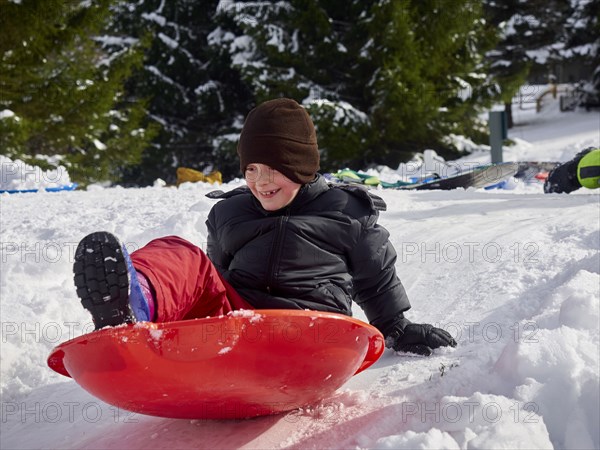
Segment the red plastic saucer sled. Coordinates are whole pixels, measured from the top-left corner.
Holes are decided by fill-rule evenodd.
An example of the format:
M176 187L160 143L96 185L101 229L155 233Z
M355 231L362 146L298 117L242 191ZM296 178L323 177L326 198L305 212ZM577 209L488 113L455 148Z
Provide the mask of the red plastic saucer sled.
M200 419L222 419L245 418L284 412L317 402L331 395L350 378L373 364L381 355L384 349L383 337L377 329L361 321L339 314L310 311L270 310L251 311L241 310L225 316L165 323L144 322L99 330L73 339L57 346L48 358L48 365L58 373L71 377L87 391L107 403L133 412L164 417Z

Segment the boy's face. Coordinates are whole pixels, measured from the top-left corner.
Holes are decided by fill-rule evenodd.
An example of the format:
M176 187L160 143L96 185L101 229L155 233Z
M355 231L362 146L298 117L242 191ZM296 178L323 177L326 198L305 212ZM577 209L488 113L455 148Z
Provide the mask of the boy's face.
M273 169L267 165L258 163L253 163L248 165L245 171L245 178L248 186L253 194L258 200L263 208L268 211L275 211L289 205L293 200L300 189L301 185L290 180L277 170Z

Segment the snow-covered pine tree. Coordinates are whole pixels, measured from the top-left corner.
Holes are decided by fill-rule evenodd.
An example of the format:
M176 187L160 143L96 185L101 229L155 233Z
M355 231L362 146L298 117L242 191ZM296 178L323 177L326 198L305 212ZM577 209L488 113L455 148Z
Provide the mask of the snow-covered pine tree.
M566 39L564 31L565 22L572 15L572 3L578 3L567 0L530 0L526 1L514 0L499 1L495 0L485 0L486 15L490 24L499 30L499 41L496 47L488 53L487 58L490 62L491 72L498 83L501 98L504 103L507 114L509 127L513 126L512 113L512 100L519 89L526 81L533 64L545 64L553 60L561 60L560 51L564 47Z
M441 138L445 132L465 129L464 124L471 124L483 97L479 94L486 82L482 57L488 43L480 8L467 1L454 2L451 10L444 9L441 1L420 2L404 0L386 1L291 0L278 2L230 2L227 11L239 28L230 35L233 62L260 101L283 95L294 98L308 107L318 130L323 170L334 170L344 165L362 167L374 163L395 164L411 156L413 151L428 146L442 147Z
M566 41L564 50L568 53L564 56L579 55L587 57L591 59L597 58L599 52L600 42L600 0L589 0L583 1L573 2L572 14L565 20L564 30L565 28Z
M236 69L253 94L256 104L269 99L284 96L293 98L308 108L317 128L322 156L321 165L323 169L333 167L339 162L348 160L362 151L364 138L368 130L366 114L356 108L349 100L354 94L351 69L358 67L355 55L364 39L355 26L367 2L330 0L293 0L274 2L233 2L221 1L217 10L224 26L211 36L211 44L229 48L232 67ZM353 47L357 51L350 53L348 49ZM361 97L351 99L360 103ZM238 132L243 124L240 120Z
M110 16L109 9L111 1L105 0L94 2L67 2L55 0L27 0L20 2L3 2L0 18L0 109L8 112L0 122L0 147L3 154L41 165L49 159L67 166L73 180L84 182L119 178L119 170L124 166L138 162L142 150L152 136L151 130L146 130L143 124L143 104L129 103L123 93L123 84L134 66L140 62L139 53L135 45L118 54L104 51L95 39Z
M148 99L150 117L161 125L161 130L151 147L144 154L142 164L128 174L127 179L137 183L146 184L160 177L171 183L175 180L177 166L185 166L201 170L213 167L227 173L238 170L232 154L219 154L219 137L227 136L237 129L233 126L240 121L250 104L249 94L237 75L237 71L231 68L227 48L209 43L219 32L218 14L219 0L202 1L184 0L173 2L162 0L143 0L134 2L120 2L116 5L112 33L127 39L147 39L150 43L145 57L143 70L137 71L127 84L129 96Z
M479 4L466 0L454 0L450 9L443 0L407 1L379 1L369 12L369 47L363 63L368 69L368 78L364 79L370 98L369 115L373 132L369 150L373 157L365 162L381 161L392 166L407 158L415 151L422 151L425 147L434 148L446 155L450 154L443 137L451 133L471 134L478 125L476 120L479 108L489 102L489 86L483 56L491 43Z
M584 106L588 106L592 103L598 104L600 100L600 0L573 2L572 14L566 20L564 28L565 40L564 48L560 49L560 54L564 61L580 63L580 67L586 69L590 76L581 76L569 81L585 83L581 86L582 94L580 100Z

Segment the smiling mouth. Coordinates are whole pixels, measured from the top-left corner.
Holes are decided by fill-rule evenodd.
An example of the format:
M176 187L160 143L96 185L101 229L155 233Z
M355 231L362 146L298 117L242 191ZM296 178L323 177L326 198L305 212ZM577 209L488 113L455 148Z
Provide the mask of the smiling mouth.
M259 192L259 194L263 197L270 197L274 196L278 191L279 193L279 189L275 189L277 190L265 191Z

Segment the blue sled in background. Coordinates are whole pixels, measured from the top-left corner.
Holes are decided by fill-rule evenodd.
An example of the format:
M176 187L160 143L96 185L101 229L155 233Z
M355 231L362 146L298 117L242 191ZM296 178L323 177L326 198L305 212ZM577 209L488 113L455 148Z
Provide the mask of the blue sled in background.
M79 185L76 183L72 183L53 187L49 187L37 189L10 189L0 190L0 194L6 193L11 194L25 193L48 192L71 191L75 190Z

